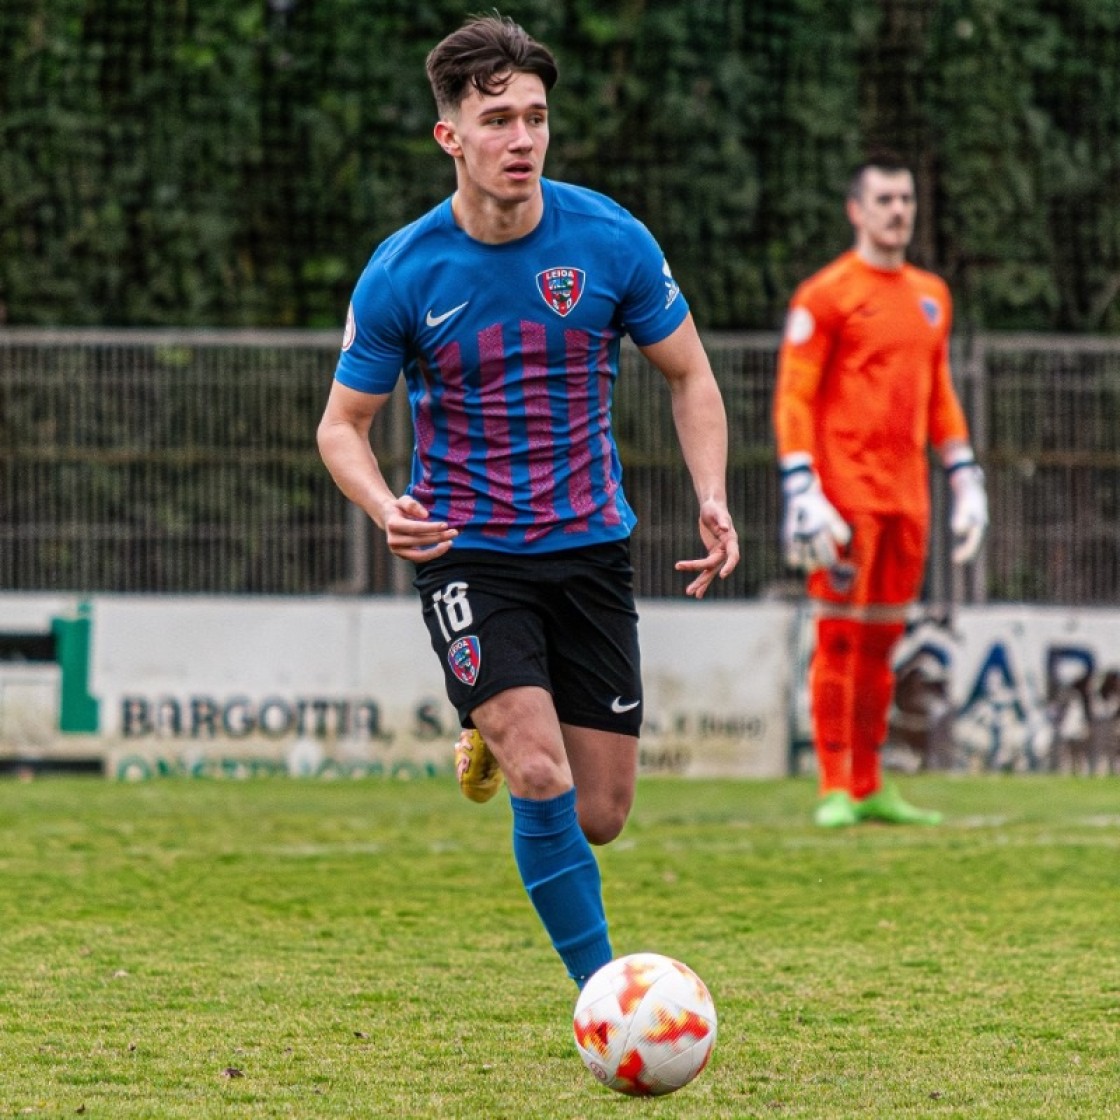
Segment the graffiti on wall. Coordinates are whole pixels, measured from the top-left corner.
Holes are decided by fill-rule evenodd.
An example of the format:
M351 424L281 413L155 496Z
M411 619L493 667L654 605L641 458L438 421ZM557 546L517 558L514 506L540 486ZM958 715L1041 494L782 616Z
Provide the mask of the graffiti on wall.
M895 657L896 684L886 751L904 767L962 771L1120 773L1120 665L1104 664L1105 659L1091 645L1061 640L1040 644L1036 664L1011 638L997 637L983 644L977 665L963 680L964 688L953 689L954 671L961 663L961 637L945 615L931 610L916 618L899 644Z

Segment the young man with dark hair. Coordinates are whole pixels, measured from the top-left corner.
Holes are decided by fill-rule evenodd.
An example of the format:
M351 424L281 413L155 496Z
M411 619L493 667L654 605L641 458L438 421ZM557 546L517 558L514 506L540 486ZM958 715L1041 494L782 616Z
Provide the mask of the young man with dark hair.
M464 727L480 732L461 778L495 789L499 766L511 794L514 856L526 889L569 974L579 984L612 956L593 844L605 844L620 834L634 797L643 696L628 540L636 520L621 488L621 468L609 418L622 338L627 333L667 381L679 441L698 502L703 556L675 564L692 576L685 594L701 598L716 577L727 577L739 561L738 542L726 499L727 424L721 396L683 296L656 241L639 221L603 195L542 177L549 135L548 95L558 76L553 55L509 19L474 18L432 50L426 68L439 113L434 139L455 163L456 187L451 197L380 244L354 290L340 359L319 432L320 453L340 488L384 530L392 553L416 564L415 584L450 698ZM403 495L390 490L368 439L372 423L404 370L416 433L411 483Z

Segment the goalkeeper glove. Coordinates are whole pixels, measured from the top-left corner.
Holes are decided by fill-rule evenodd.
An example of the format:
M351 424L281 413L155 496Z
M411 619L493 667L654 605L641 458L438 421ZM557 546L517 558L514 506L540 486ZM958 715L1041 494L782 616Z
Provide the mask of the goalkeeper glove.
M972 560L978 552L989 523L988 505L983 471L975 461L971 449L966 447L946 457L944 464L952 494L950 525L953 538L952 561L957 564L965 564Z
M826 497L809 458L801 455L788 457L782 463L782 487L785 505L783 525L783 541L786 564L793 569L808 572L835 565L841 548L851 541L851 529Z

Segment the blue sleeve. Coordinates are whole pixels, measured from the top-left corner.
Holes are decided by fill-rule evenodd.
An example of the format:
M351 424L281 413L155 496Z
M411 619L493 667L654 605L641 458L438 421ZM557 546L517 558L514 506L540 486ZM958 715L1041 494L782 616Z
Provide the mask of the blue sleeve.
M408 352L408 334L400 302L395 296L388 275L375 256L357 283L350 303L342 349L335 373L335 379L349 388L365 393L382 394L391 392L399 377Z
M637 346L645 346L660 342L674 332L687 316L689 307L672 274L666 258L657 242L647 228L635 218L630 217L622 226L623 242L621 256L628 274L625 278L625 294L621 309L623 326Z

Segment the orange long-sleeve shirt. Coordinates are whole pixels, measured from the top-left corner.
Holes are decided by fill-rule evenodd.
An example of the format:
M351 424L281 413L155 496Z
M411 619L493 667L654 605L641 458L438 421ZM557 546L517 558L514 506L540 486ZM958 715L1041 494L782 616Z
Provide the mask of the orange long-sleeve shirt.
M774 423L779 457L802 451L812 457L826 495L841 513L929 512L927 447L969 438L966 421L952 382L948 355L952 308L949 290L941 278L906 263L900 270L881 270L868 265L853 250L844 254L800 285L792 298L781 348L774 406Z

